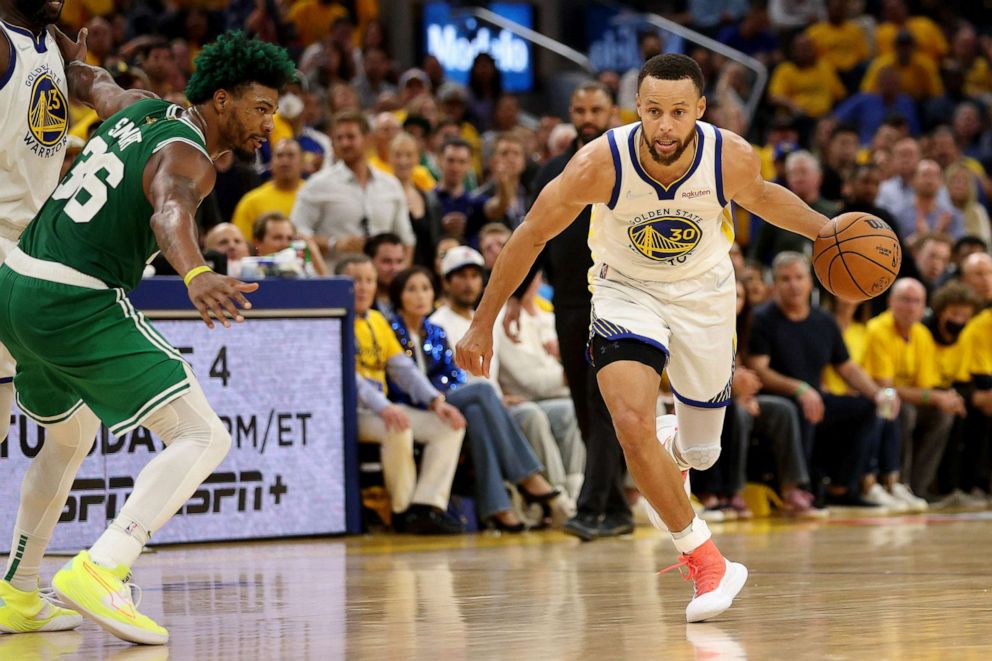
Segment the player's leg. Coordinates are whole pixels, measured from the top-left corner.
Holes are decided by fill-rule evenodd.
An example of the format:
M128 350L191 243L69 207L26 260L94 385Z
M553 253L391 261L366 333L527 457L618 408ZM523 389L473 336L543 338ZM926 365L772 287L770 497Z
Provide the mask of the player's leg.
M11 413L14 396L13 376L8 377L0 377L0 444L5 441L9 432ZM0 354L4 351L3 346L0 344ZM1 375L3 370L0 370Z
M79 554L53 578L53 584L61 597L113 634L125 640L147 644L165 644L168 640L168 632L149 618L139 613L132 601L129 586L125 584L131 569L151 535L165 524L223 460L231 445L230 434L210 406L193 374L188 374L190 387L186 393L154 410L142 423L162 440L166 448L147 464L138 475L132 493L113 522L90 549Z
M47 600L39 590L41 561L66 502L73 480L92 445L100 422L88 407L82 406L67 420L47 427L45 442L26 472L21 485L21 495L10 553L0 587L0 632L11 633L66 630L79 626L83 618L77 613L59 607Z

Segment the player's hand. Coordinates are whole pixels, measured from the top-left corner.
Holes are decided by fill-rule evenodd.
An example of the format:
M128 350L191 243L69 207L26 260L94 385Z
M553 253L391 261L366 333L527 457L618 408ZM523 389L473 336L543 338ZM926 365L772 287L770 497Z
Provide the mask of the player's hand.
M450 404L443 401L433 407L434 413L446 424L453 429L458 430L465 428L466 422L459 410Z
M504 310L502 322L503 329L507 337L514 343L520 343L520 329L519 320L521 312L521 305L519 299L512 297L508 299Z
M54 25L50 25L49 27L59 49L64 61L68 63L72 61L85 61L87 53L87 46L86 41L89 30L85 27L79 30L75 42L71 39L58 28Z
M405 411L399 406L394 404L385 407L378 414L383 421L388 431L403 431L409 428L409 421Z
M817 424L822 420L824 413L824 404L822 398L816 389L809 387L802 394L798 396L798 402L803 413L805 419L812 424Z
M242 309L251 309L252 305L243 294L257 291L259 283L245 283L234 278L210 271L194 277L189 283L188 292L189 298L197 309L208 328L215 328L211 315L221 323L225 328L230 327L230 320L240 323L245 320L236 307L235 302Z
M476 376L482 376L489 377L490 364L493 356L493 347L492 330L482 328L473 323L460 341L456 344L456 363L463 369Z

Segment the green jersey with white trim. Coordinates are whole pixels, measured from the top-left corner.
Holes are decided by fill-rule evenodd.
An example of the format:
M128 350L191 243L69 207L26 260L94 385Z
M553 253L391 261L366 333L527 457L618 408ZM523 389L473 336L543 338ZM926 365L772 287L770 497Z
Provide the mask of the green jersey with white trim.
M109 286L131 290L140 282L145 265L158 253L158 245L150 224L153 209L143 190L143 176L145 165L154 154L170 143L181 142L197 148L208 159L203 133L188 118L180 106L158 99L144 99L125 108L105 121L91 138L67 174L22 235L19 246L23 252L38 259L60 263L98 279Z

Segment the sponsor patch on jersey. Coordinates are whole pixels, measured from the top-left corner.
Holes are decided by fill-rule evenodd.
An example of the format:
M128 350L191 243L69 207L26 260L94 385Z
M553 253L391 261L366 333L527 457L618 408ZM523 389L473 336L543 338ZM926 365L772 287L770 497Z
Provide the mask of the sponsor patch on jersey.
M702 234L700 227L696 222L686 218L668 216L648 220L628 227L627 234L635 251L653 261L662 261L686 255L699 244Z
M59 144L66 136L68 124L68 102L55 81L49 73L43 73L34 80L28 111L28 126L32 137L44 147L52 147Z

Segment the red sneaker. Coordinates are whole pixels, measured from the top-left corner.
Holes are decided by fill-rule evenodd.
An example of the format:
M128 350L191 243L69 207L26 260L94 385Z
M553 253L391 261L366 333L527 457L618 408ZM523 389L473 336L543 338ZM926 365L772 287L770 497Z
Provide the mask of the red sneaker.
M688 570L682 573L684 579L694 581L694 596L686 608L686 622L697 622L710 619L722 613L731 606L734 598L743 587L747 579L748 571L742 564L731 562L725 559L712 541L710 539L691 553L681 555L679 562L659 572L659 574L684 567Z

